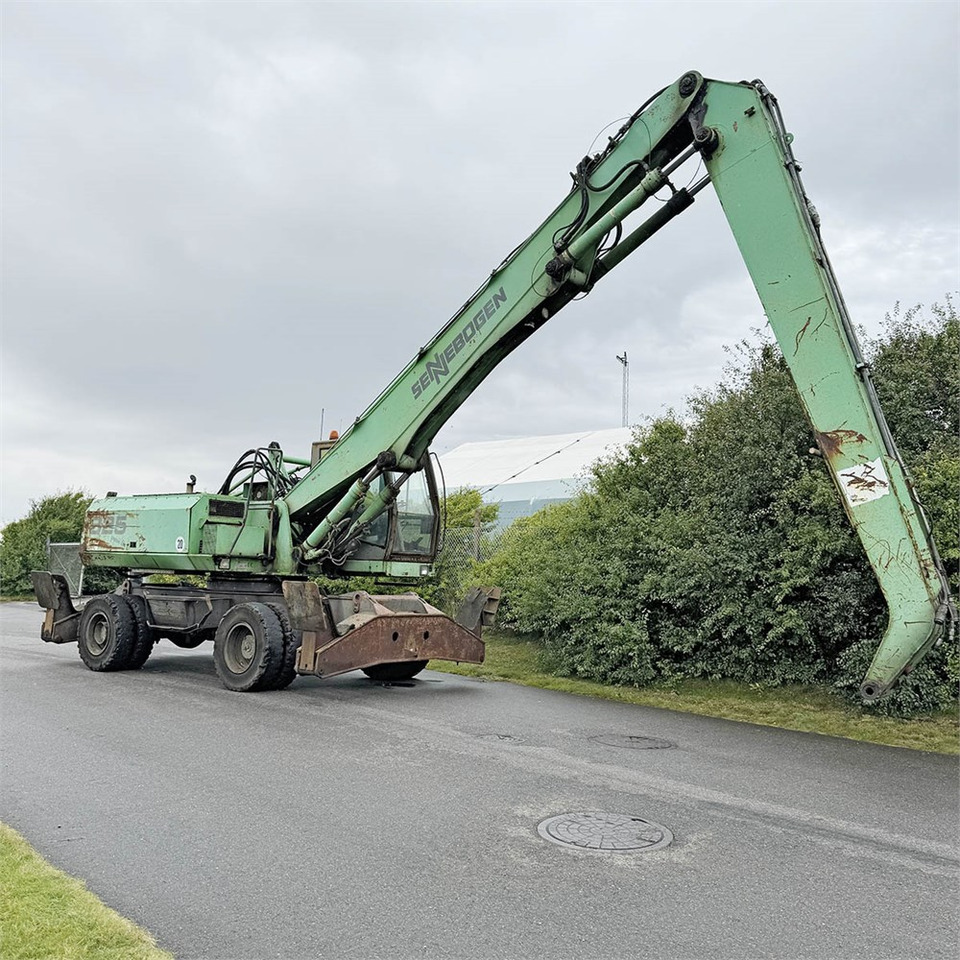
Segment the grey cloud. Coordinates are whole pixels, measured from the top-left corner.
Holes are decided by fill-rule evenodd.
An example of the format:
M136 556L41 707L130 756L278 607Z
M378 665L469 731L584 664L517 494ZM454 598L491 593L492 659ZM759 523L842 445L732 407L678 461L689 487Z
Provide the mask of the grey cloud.
M328 427L349 423L516 243L528 235L569 189L569 171L603 127L691 67L728 79L762 77L779 96L812 194L844 259L833 257L858 320L902 301L940 298L956 276L957 11L949 4L255 4L33 4L7 6L4 45L4 520L22 514L27 499L67 486L106 487L110 464L132 484L204 470L203 482L213 486L242 449L274 439L301 453L318 431L321 407ZM619 421L619 369L612 355L627 348L633 361L635 414L653 414L719 375L722 349L764 322L714 198L705 192L690 213L507 360L437 438L442 449L470 439L615 426ZM12 471L43 449L69 456L69 467Z

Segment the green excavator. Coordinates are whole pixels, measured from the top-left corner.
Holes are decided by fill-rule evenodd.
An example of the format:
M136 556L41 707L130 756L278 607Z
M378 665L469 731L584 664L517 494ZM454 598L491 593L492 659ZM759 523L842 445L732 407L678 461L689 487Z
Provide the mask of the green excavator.
M492 622L500 594L475 588L452 619L414 594L375 596L360 592L323 596L313 578L364 575L411 583L430 574L441 536L440 498L428 448L438 431L501 360L692 204L708 183L716 193L809 417L814 437L889 605L889 623L860 689L866 701L880 697L908 672L957 620L947 581L925 515L884 418L837 282L821 240L818 215L807 197L776 100L761 82L718 82L691 71L647 100L597 152L577 163L570 192L544 222L499 265L473 296L338 438L314 443L310 459L287 456L275 443L243 453L217 491L154 495L105 497L90 504L80 549L84 565L125 571L122 586L75 609L64 579L46 572L33 575L38 601L47 611L41 637L57 643L77 641L85 665L99 671L139 668L161 636L188 647L211 639L217 672L228 689L281 689L299 673L327 677L361 668L377 680L412 678L431 658L480 663L483 658L482 626ZM204 575L205 585L150 583L152 571ZM659 200L650 216L637 215L652 196Z

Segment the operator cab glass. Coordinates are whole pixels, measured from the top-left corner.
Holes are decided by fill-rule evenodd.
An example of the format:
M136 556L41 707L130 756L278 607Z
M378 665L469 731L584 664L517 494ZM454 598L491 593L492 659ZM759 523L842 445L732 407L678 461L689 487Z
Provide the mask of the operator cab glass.
M425 557L432 556L432 543L437 516L431 496L431 492L425 470L410 476L402 486L396 502L396 517L395 534L392 545L392 553L407 556Z
M394 559L413 562L431 563L435 557L439 532L438 496L434 477L429 460L424 459L422 469L404 478L403 474L389 473L377 479L371 486L371 495L379 494L387 483L394 485L402 481L396 501L390 508L372 521L362 535L358 547L351 555L351 559L362 560Z
M360 547L355 556L368 557L372 556L383 557L386 545L389 529L390 511L383 513L371 522L360 539ZM381 476L373 485L371 489L373 493L381 493L385 482ZM377 548L372 552L363 548L367 546Z

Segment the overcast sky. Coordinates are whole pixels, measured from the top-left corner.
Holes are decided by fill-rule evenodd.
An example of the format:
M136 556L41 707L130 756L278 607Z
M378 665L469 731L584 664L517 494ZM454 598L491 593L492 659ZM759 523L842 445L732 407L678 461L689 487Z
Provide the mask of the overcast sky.
M779 98L809 192L822 214L824 237L855 321L873 330L896 301L931 303L958 287L958 4L813 2L782 3L3 3L2 44L3 355L2 520L16 519L33 500L64 489L126 493L180 491L190 472L214 489L242 450L276 440L292 455L307 455L324 410L325 429L347 426L514 246L536 227L569 190L569 172L603 129L690 68L726 81L760 77ZM621 352L631 359L631 420L656 415L721 377L728 345L764 325L762 311L710 190L687 213L507 359L442 430L434 447L442 452L462 442L620 426Z

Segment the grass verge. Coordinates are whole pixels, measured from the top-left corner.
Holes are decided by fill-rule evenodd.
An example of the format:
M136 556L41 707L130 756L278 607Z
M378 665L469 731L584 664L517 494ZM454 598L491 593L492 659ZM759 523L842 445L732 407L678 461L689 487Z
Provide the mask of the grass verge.
M149 934L107 907L79 881L56 869L36 853L19 834L0 822L0 955L6 960L149 960L173 960L172 955L158 948Z
M895 746L948 754L960 754L960 729L957 716L948 714L910 720L881 717L863 713L829 688L810 686L768 688L731 681L688 680L661 687L638 688L613 686L552 674L537 644L496 631L485 633L486 659L483 665L456 665L437 661L436 670L493 680L505 680L530 686L634 704Z

